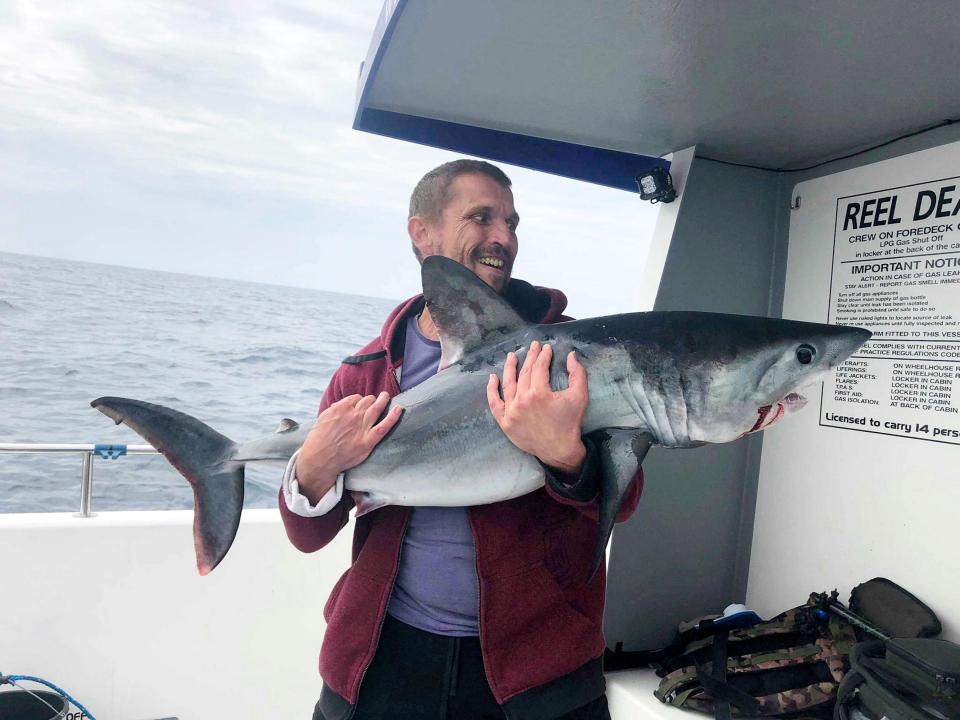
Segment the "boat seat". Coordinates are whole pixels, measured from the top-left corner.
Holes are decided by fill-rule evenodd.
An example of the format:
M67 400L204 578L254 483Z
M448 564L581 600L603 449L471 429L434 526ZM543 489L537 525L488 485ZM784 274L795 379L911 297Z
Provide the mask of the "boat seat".
M633 669L606 673L608 703L612 720L684 720L689 717L705 718L702 714L676 708L662 703L654 696L653 692L659 684L659 679L651 669Z

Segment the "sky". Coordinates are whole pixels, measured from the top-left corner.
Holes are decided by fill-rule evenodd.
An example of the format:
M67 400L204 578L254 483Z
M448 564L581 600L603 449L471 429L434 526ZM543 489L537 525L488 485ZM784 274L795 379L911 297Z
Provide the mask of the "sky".
M357 77L381 8L381 0L234 0L230 2L0 0L0 251L31 254L400 299L419 292L419 272L405 231L409 193L424 172L458 155L351 130ZM585 316L636 310L637 289L657 211L632 194L502 165L514 183L515 204L522 217L514 276L566 291L574 314Z

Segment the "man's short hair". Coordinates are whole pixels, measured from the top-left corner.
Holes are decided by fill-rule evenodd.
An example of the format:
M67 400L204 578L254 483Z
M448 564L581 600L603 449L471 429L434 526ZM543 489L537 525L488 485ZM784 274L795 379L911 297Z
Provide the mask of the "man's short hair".
M479 174L487 176L505 188L510 188L512 183L508 176L498 167L485 161L469 159L458 159L444 164L426 173L416 185L411 195L408 218L418 216L431 223L439 220L443 211L450 199L450 188L457 177L470 174ZM414 244L413 251L420 263L424 258Z

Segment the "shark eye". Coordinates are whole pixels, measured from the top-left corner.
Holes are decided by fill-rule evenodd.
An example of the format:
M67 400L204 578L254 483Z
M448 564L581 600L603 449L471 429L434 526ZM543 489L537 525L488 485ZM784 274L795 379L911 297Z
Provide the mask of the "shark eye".
M815 348L808 344L802 344L797 348L796 353L797 360L804 365L810 364L816 356L816 352Z

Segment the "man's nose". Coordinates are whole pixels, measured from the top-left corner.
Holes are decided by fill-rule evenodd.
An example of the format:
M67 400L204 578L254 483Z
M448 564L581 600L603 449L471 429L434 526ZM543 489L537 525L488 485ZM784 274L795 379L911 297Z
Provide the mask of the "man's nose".
M488 236L489 240L503 246L509 246L513 240L513 232L507 221L496 221L489 226L490 230Z

